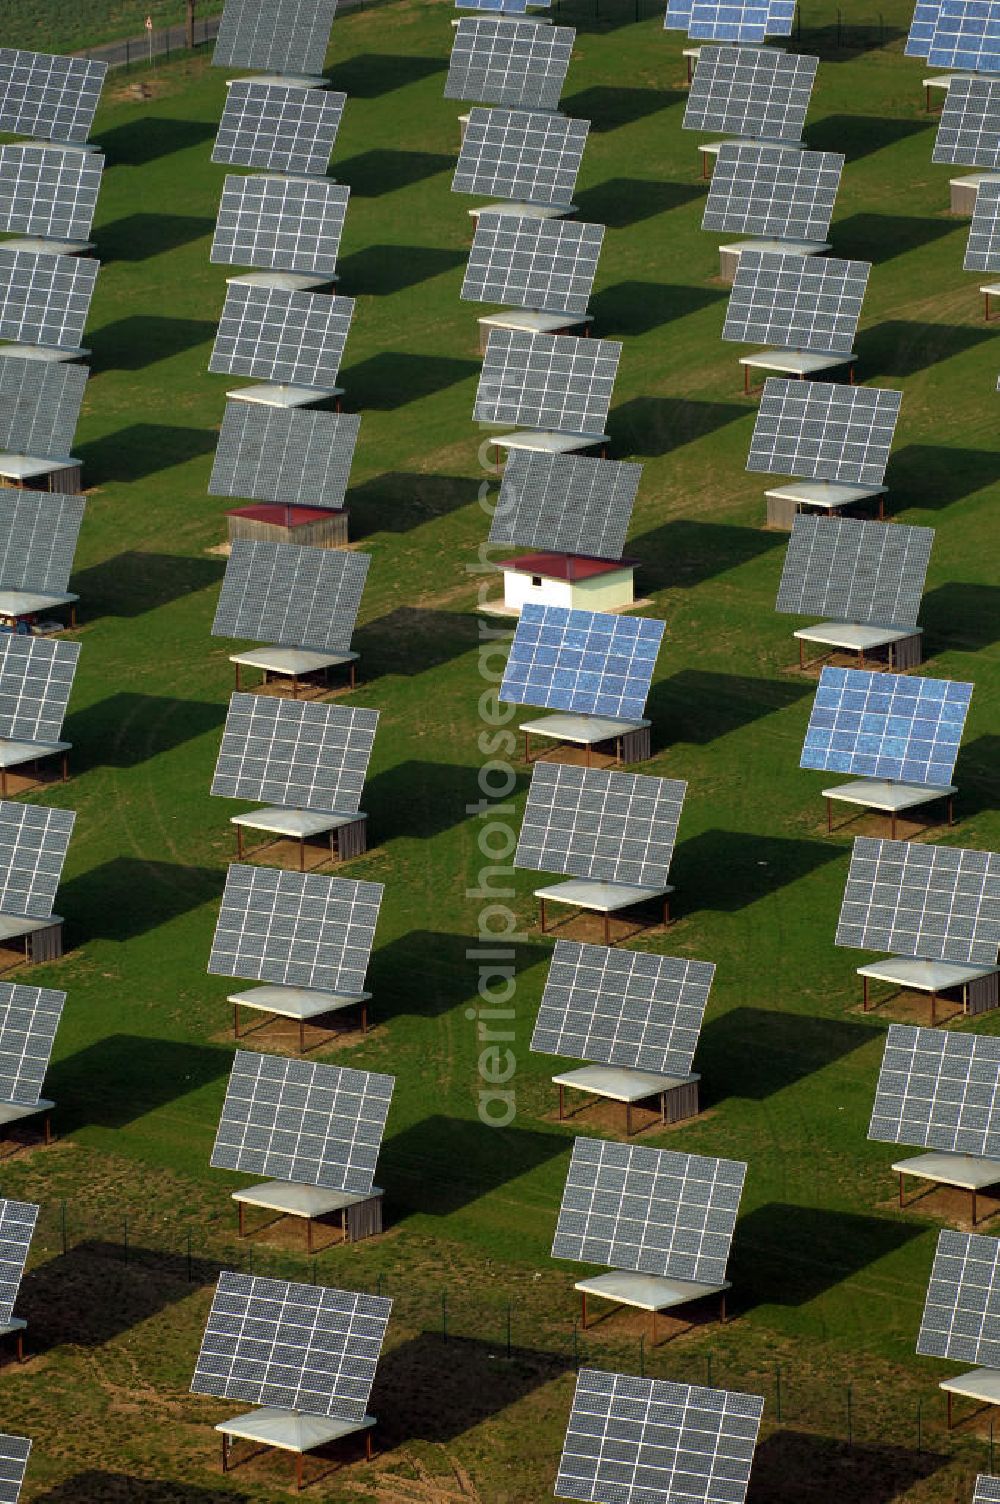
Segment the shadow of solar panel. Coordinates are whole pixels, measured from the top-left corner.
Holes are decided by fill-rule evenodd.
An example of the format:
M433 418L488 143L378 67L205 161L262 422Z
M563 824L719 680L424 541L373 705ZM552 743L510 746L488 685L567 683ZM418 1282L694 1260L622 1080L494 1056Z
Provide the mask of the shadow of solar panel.
M925 1147L955 1153L1000 1158L1000 1040L994 1037L944 1032L938 1029L891 1025L888 1032L868 1133L869 1140Z
M710 185L702 223L702 229L777 238L826 241L845 158L841 153L807 151L749 143L729 142L721 144Z
M44 919L50 917L75 819L74 811L19 804L10 801L0 801L0 915Z
M964 270L992 272L1000 269L1000 182L983 181L978 188L964 261Z
M0 1201L0 1328L9 1324L24 1272L25 1264L40 1209L34 1204L4 1199Z
M916 0L912 21L910 26L904 51L906 56L916 56L926 59L929 51L939 12L941 0Z
M531 1051L683 1077L690 1073L715 972L714 964L681 957L660 956L568 941L556 941L531 1043Z
M59 742L80 652L80 643L4 633L0 638L0 737L9 740L33 742Z
M608 413L622 347L620 342L567 336L533 335L514 330L492 329L489 336L474 408L474 419L485 423L527 425L535 428L582 435L602 433Z
M229 285L209 366L211 372L262 378L284 384L331 389L335 387L354 310L354 299L287 291L279 288L233 283Z
M338 0L269 0L265 5L259 0L226 0L212 59L213 66L246 68L315 75L322 73Z
M764 1401L756 1396L584 1368L579 1373L554 1492L557 1497L589 1501L610 1500L622 1504L741 1504L746 1496Z
M272 1177L280 1181L339 1189L365 1196L371 1191L395 1079L391 1076L237 1050L210 1161L213 1167Z
M941 788L951 783L973 688L969 683L823 667L800 758L800 767L931 786Z
M339 128L347 96L342 92L249 80L231 81L212 154L212 162L291 173L324 176Z
M0 245L0 339L33 343L53 348L74 349L80 346L99 267L95 259L6 249Z
M875 486L883 482L903 393L886 388L848 387L831 383L770 378L765 383L752 438L746 470Z
M280 408L230 399L226 407L208 488L210 494L342 510L361 422L359 414L336 414L317 410Z
M108 64L101 61L0 47L0 132L75 143L86 141L99 100Z
M247 177L230 175L225 180L211 253L212 262L334 276L350 191L348 187L319 179L313 181L257 176Z
M995 1367L1000 1366L1000 1303L997 1299L997 1265L1000 1258L1000 1242L993 1238L942 1229L939 1236L927 1292L916 1349L918 1354Z
M490 541L557 552L578 553L608 560L621 560L642 470L641 465L578 455L547 455L525 451L512 451L504 468L501 490L491 523Z
M732 133L746 137L798 140L802 132L819 61L817 57L784 54L764 48L702 46L688 94L682 125L684 129Z
M532 203L565 205L571 202L591 122L544 113L476 108L471 111L452 183L452 191L479 194L505 199L522 199Z
M39 1099L66 997L64 992L3 982L0 986L0 1102L33 1107Z
M236 864L230 865L208 966L208 973L351 995L362 993L383 891L382 885Z
M972 1504L1000 1504L1000 1477L981 1474L977 1476Z
M526 603L520 614L499 693L500 701L588 714L635 719L643 716L665 624L656 620Z
M195 1366L192 1392L313 1415L334 1416L350 1421L363 1421L392 1304L387 1298L222 1271Z
M1000 4L995 0L941 0L928 51L928 63L934 67L966 69L988 73L1000 73Z
M824 518L800 514L794 518L775 607L777 612L787 614L819 614L842 621L912 627L916 625L934 536L934 529L838 517Z
M552 1256L657 1276L714 1284L723 1284L747 1166L741 1162L576 1137L552 1248Z
M27 1438L6 1434L0 1434L0 1504L17 1504L25 1475L32 1442Z
M969 165L987 168L1000 166L1000 79L976 78L955 78L949 87L940 119L932 158L934 162Z
M105 159L102 154L38 145L5 145L0 148L0 230L26 235L86 241L90 235Z
M494 103L514 108L556 110L565 80L575 40L575 29L529 22L500 21L489 18L468 17L461 19L455 33L444 94L446 98Z
M856 837L836 935L837 945L972 965L995 966L1000 942L1000 854L962 848L925 846L899 841Z
M577 315L586 314L605 231L604 226L566 221L539 221L512 215L479 219L461 292L462 300L508 304L517 307Z
M721 337L725 340L844 354L851 354L871 268L871 263L746 249L740 254Z
M70 453L89 372L86 366L70 363L47 363L0 355L0 446L7 451L45 458L67 458Z
M379 712L358 707L282 700L259 695L238 693L232 696L212 785L211 794L232 798L258 800L288 808L345 813L358 812Z
M539 762L534 766L514 864L517 868L560 873L604 882L665 887L687 785L683 781Z
M273 642L278 645L306 647L333 652L348 652L370 560L369 555L235 539L226 568L211 634Z
M66 592L72 568L76 545L85 505L83 497L0 488L0 589L58 594Z

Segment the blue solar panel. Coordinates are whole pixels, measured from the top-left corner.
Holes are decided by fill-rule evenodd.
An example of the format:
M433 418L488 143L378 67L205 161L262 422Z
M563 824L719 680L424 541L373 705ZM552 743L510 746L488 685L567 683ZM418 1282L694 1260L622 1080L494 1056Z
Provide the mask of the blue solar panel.
M553 606L525 605L522 609L499 694L503 702L636 720L642 718L665 623L657 620L619 616Z
M524 14L527 9L528 0L455 0L455 8L495 13L500 12L510 14ZM533 3L544 3L544 0L533 0Z
M664 23L664 29L673 30L681 30L686 32L690 23L692 0L668 0Z
M905 48L905 55L926 58L928 54L940 10L941 0L917 0Z
M768 33L770 8L768 0L692 0L690 21L688 29L691 39L753 43L763 43Z
M967 683L827 667L822 671L800 759L800 767L941 787L950 785L974 685Z
M1000 73L1000 0L941 0L940 9L928 52L928 63L933 66L976 70L988 73Z
M796 9L796 0L770 0L768 24L768 34L786 36L791 35Z

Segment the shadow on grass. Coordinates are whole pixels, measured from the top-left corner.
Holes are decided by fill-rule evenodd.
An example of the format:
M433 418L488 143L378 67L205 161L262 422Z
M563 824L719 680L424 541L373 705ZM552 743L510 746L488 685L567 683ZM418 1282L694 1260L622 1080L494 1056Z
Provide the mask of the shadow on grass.
M761 718L782 710L815 693L815 684L808 682L792 682L693 669L686 669L653 685L645 714L652 720L663 743L671 746L682 742L703 745L739 730Z
M953 582L936 588L924 596L919 618L930 641L928 645L935 652L944 649L963 651L974 651L992 646L1000 639L1000 586Z
M568 1154L569 1146L565 1135L557 1132L546 1133L510 1126L499 1132L490 1124L477 1119L454 1118L437 1113L402 1131L384 1143L379 1159L380 1182L391 1187L392 1216L414 1214L447 1217L559 1156ZM504 1088L497 1088L498 1101Z
M454 169L455 157L439 153L378 148L357 155L337 165L337 179L350 185L352 194L359 198L380 197L411 186Z
M350 507L352 540L358 541L378 532L399 533L408 531L475 501L477 483L469 477L390 471L379 475L350 490L348 501Z
M467 252L420 246L371 245L338 261L339 292L387 296L441 275L466 262Z
M807 125L805 133L809 150L843 152L849 161L857 160L893 145L916 134L920 134L932 128L935 123L930 116L920 119L897 119L864 115L833 114Z
M876 370L880 375L897 378L905 377L952 358L995 338L987 327L929 323L906 320L889 320L869 328L860 335L858 344L859 362L865 370Z
M215 221L209 217L139 212L97 227L94 236L98 255L102 262L125 261L133 262L147 260L214 234Z
M822 61L836 63L856 61L861 53L881 50L902 39L908 34L905 30L892 25L879 25L873 19L856 22L841 22L805 28L796 36L795 50L819 55Z
M67 739L73 743L73 769L107 766L131 768L220 727L225 719L226 707L220 703L179 699L121 691L70 715L65 722Z
M463 935L421 929L407 932L375 951L372 958L368 985L376 1000L379 1018L398 1016L435 1017L467 1003L476 1003L479 977L475 934ZM498 940L495 948L513 957L495 962L499 971L512 966L518 976L550 959L551 947L534 941L507 942ZM481 964L487 970L491 963L486 958Z
M778 1430L756 1447L746 1504L827 1504L836 1497L854 1504L890 1504L907 1496L910 1490L948 1464L951 1458L924 1449L917 1450L884 1443L868 1444L805 1432ZM846 1396L842 1394L830 1404L846 1406ZM794 1389L790 1399L794 1408Z
M140 166L174 153L189 149L215 137L217 126L212 122L145 115L141 117L100 133L100 143L109 167L120 165Z
M57 911L65 915L73 946L98 938L124 942L173 920L222 895L223 877L221 870L135 857L117 857L74 877L60 886ZM164 946L172 943L165 937Z
M738 1220L729 1273L743 1310L762 1304L801 1306L868 1269L926 1233L923 1225L815 1207L769 1202Z
M682 206L693 199L705 197L703 188L684 184L628 177L616 177L574 195L580 220L605 224L612 228L623 228Z
M642 559L642 589L657 590L670 587L691 588L752 561L776 548L785 546L787 540L774 532L728 524L716 524L684 519L674 519L629 540L625 552Z
M668 108L687 96L679 91L624 86L620 88L595 85L574 94L561 102L560 109L568 116L590 120L592 132L602 134L635 123Z
M611 412L610 429L618 454L645 457L663 456L684 445L697 441L731 423L752 416L747 408L738 404L662 397L639 397L630 400Z
M91 1125L117 1130L226 1076L233 1064L230 1047L217 1048L166 1039L114 1034L50 1065L45 1084L58 1106L56 1126L62 1138Z
M916 444L912 444L895 451L890 458L886 482L891 489L890 500L901 506L928 509L942 508L977 492L1000 483L1000 450L988 451Z
M482 366L476 361L447 356L417 355L401 352L383 352L350 367L342 373L342 379L352 410L394 410L430 396L479 375Z
M442 58L386 53L362 53L333 65L327 75L332 89L345 92L351 98L373 99L448 69L447 59Z
M381 772L366 782L362 803L371 820L370 845L397 838L429 837L451 828L467 819L466 806L476 804L481 797L477 768L410 759Z
M712 1019L702 1030L697 1049L697 1069L702 1076L704 1107L733 1098L760 1101L826 1068L883 1033L878 1026L851 1020L823 1018L750 1007L737 1007Z
M678 845L670 873L670 880L678 887L678 912L709 911L735 912L796 883L828 863L844 857L843 850L823 842L712 829Z
M632 280L604 288L590 303L595 322L601 335L615 336L646 333L725 299L727 294L722 290L655 283Z
M90 622L102 616L135 617L157 609L181 597L221 585L225 561L213 558L178 556L133 550L128 550L74 573L71 583L71 589L81 597L81 619Z
M956 815L961 819L995 808L1000 801L1000 782L997 771L1000 767L1000 735L983 735L961 748L955 780L959 793L956 803Z
M354 648L363 655L362 671L367 681L384 674L405 677L422 673L446 663L468 651L478 642L478 622L472 614L457 614L427 608L400 606L386 615L359 628L354 637Z
M139 370L203 344L208 346L214 340L218 325L212 321L166 317L155 315L132 315L106 325L87 336L87 343L92 351L92 365L95 373L109 369L129 371Z
M879 264L931 244L966 227L958 221L861 212L834 223L830 237L834 247L833 254L838 257L863 259Z
M224 1491L193 1486L186 1480L182 1486L175 1481L150 1479L95 1469L90 1469L75 1474L41 1495L35 1495L35 1504L147 1504L178 1504L183 1497L184 1504L249 1504L250 1496L229 1486Z
M146 423L137 423L114 431L75 448L84 468L84 480L88 488L113 480L120 481L137 480L214 451L219 433L210 429Z

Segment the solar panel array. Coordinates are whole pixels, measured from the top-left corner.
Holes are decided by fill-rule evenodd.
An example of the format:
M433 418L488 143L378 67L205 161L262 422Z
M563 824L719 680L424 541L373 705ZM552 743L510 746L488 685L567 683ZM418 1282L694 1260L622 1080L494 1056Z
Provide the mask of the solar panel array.
M214 66L245 68L314 75L322 73L338 0L266 0L226 0L212 60Z
M362 1195L370 1193L394 1084L393 1076L237 1050L210 1161L213 1167L271 1177L286 1182L339 1189Z
M59 740L80 653L80 643L16 634L0 634L0 738L36 743L55 742Z
M483 17L464 17L456 28L444 93L446 98L494 103L514 108L556 110L565 81L576 35L574 28L528 22L514 22Z
M7 249L0 244L0 339L33 343L54 348L75 349L80 346L99 267L95 259Z
M952 81L947 92L939 124L932 158L934 162L971 165L986 168L1000 167L1000 79L959 77Z
M586 715L603 715L621 718L642 718L665 625L658 620L530 603L522 607L498 696L501 701L568 711Z
M51 914L75 818L74 811L23 804L0 800L0 915L46 920Z
M907 56L927 57L939 13L941 0L916 0L914 11L904 51Z
M683 129L732 133L742 136L796 141L801 136L819 61L817 57L782 53L762 48L705 46L700 51L685 107Z
M370 560L370 555L237 538L232 544L211 635L271 641L284 646L299 646L334 652L348 652Z
M765 384L755 424L746 470L864 485L880 485L884 478L903 393L896 390L769 377Z
M540 221L514 215L482 218L478 222L461 293L462 300L504 304L581 316L587 312L605 231L605 226L569 221Z
M985 966L995 966L1000 945L1000 854L994 852L856 837L837 929L836 944L925 959Z
M520 199L539 204L568 204L572 198L591 122L550 114L475 107L471 111L452 183L452 191L487 195L503 199Z
M683 781L541 762L534 765L515 861L517 868L554 872L611 883L665 888L687 785Z
M841 354L851 354L872 263L747 249L740 254L727 308L722 338L730 341L776 344L781 346Z
M475 420L497 424L521 424L540 429L584 435L601 433L606 422L622 347L619 341L532 334L511 329L491 329L474 407Z
M56 55L3 47L0 51L0 132L63 142L85 142L90 131L108 66L105 62L85 58Z
M346 813L358 812L379 714L367 708L284 700L252 694L236 693L231 699L211 790L213 795L262 801L290 808Z
M1000 1504L1000 1477L981 1474L977 1476L972 1504Z
M950 786L973 689L970 683L823 667L800 758L800 767L938 787Z
M964 261L964 270L992 272L1000 270L1000 190L1000 182L983 181L978 187Z
M24 235L85 241L90 236L105 158L99 153L67 151L54 147L30 145L0 145L0 230Z
M727 141L721 145L710 185L701 228L708 230L784 239L826 241L845 158L842 153L802 151L793 148Z
M935 529L842 517L819 517L800 514L794 518L775 608L778 612L789 614L819 614L842 621L911 627L916 626Z
M742 1162L580 1137L575 1139L552 1249L552 1256L653 1275L717 1285L723 1283L746 1171Z
M490 541L567 553L578 553L604 559L621 559L642 470L641 465L581 455L551 455L512 450L504 468L501 489L491 522Z
M59 594L66 591L72 568L76 545L85 505L83 498L75 495L0 488L0 589Z
M209 366L211 372L263 378L285 384L334 389L354 310L354 299L230 282Z
M350 192L348 187L321 179L309 180L274 177L229 175L225 180L211 252L213 262L317 275L334 275Z
M66 996L62 991L0 982L0 1102L33 1107L39 1100Z
M342 92L253 80L231 81L212 154L212 162L290 173L321 176L325 175L347 98Z
M17 1504L26 1471L29 1456L32 1444L29 1439L9 1434L0 1434L0 1504Z
M45 458L67 459L71 449L89 372L85 366L68 362L50 363L0 355L0 447L11 452Z
M362 993L383 891L383 885L268 868L230 865L208 966L209 973L350 995Z
M338 510L343 508L361 420L358 414L338 414L316 410L274 407L237 400L227 402L208 488L208 493Z
M0 1198L0 1328L9 1324L22 1278L31 1240L40 1210L35 1204Z
M1000 1258L1000 1241L994 1238L943 1229L939 1235L925 1302L916 1349L918 1354L993 1367L1000 1367L1000 1291L997 1287L997 1265Z
M917 1145L942 1151L1000 1158L1000 1040L994 1037L891 1024L887 1037L868 1134L871 1140Z
M584 1368L579 1373L554 1492L557 1497L589 1501L610 1500L624 1504L741 1504L746 1495L764 1403L762 1397Z
M223 1271L220 1275L195 1368L191 1392L253 1404L354 1421L363 1421L392 1304L386 1298Z
M928 52L928 64L935 67L965 69L986 73L1000 73L1000 3L996 0L941 0Z
M683 1077L690 1072L715 972L714 963L561 940L556 942L531 1042L532 1051Z

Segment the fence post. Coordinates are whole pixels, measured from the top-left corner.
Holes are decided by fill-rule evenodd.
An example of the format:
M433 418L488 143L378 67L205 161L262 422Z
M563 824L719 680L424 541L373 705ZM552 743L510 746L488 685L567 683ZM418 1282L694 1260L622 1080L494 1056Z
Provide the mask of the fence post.
M710 1352L706 1354L706 1381L707 1387L711 1387L713 1379L712 1374L712 1354Z
M776 1418L779 1423L782 1421L782 1400L781 1377L781 1368L779 1363L775 1370L776 1415Z
M64 1256L68 1253L67 1207L67 1203L64 1199L61 1203L61 1232L62 1250Z
M880 48L884 47L885 37L885 33L884 16L880 11L879 16L879 46Z
M853 1428L852 1405L852 1386L848 1385L846 1391L847 1433L847 1443L849 1447L853 1446Z
M917 1438L916 1449L919 1454L922 1450L922 1401L918 1399L917 1406Z
M446 1343L448 1339L447 1318L447 1296L445 1291L442 1291L441 1298L442 1320L442 1331L443 1339Z
M802 28L802 18L801 5L796 6L796 22L797 38L801 40Z
M129 1257L129 1239L128 1216L123 1218L123 1244L124 1262L128 1265Z
M578 1337L578 1323L576 1318L573 1319L573 1364L574 1372L578 1372L579 1368Z
M838 7L837 14L837 43L838 49L842 44L842 13Z
M188 1282L192 1282L193 1276L192 1247L192 1235L189 1229L187 1236L186 1259L187 1278Z
M376 1285L376 1295L381 1298L382 1290L382 1275L380 1272L377 1276Z

